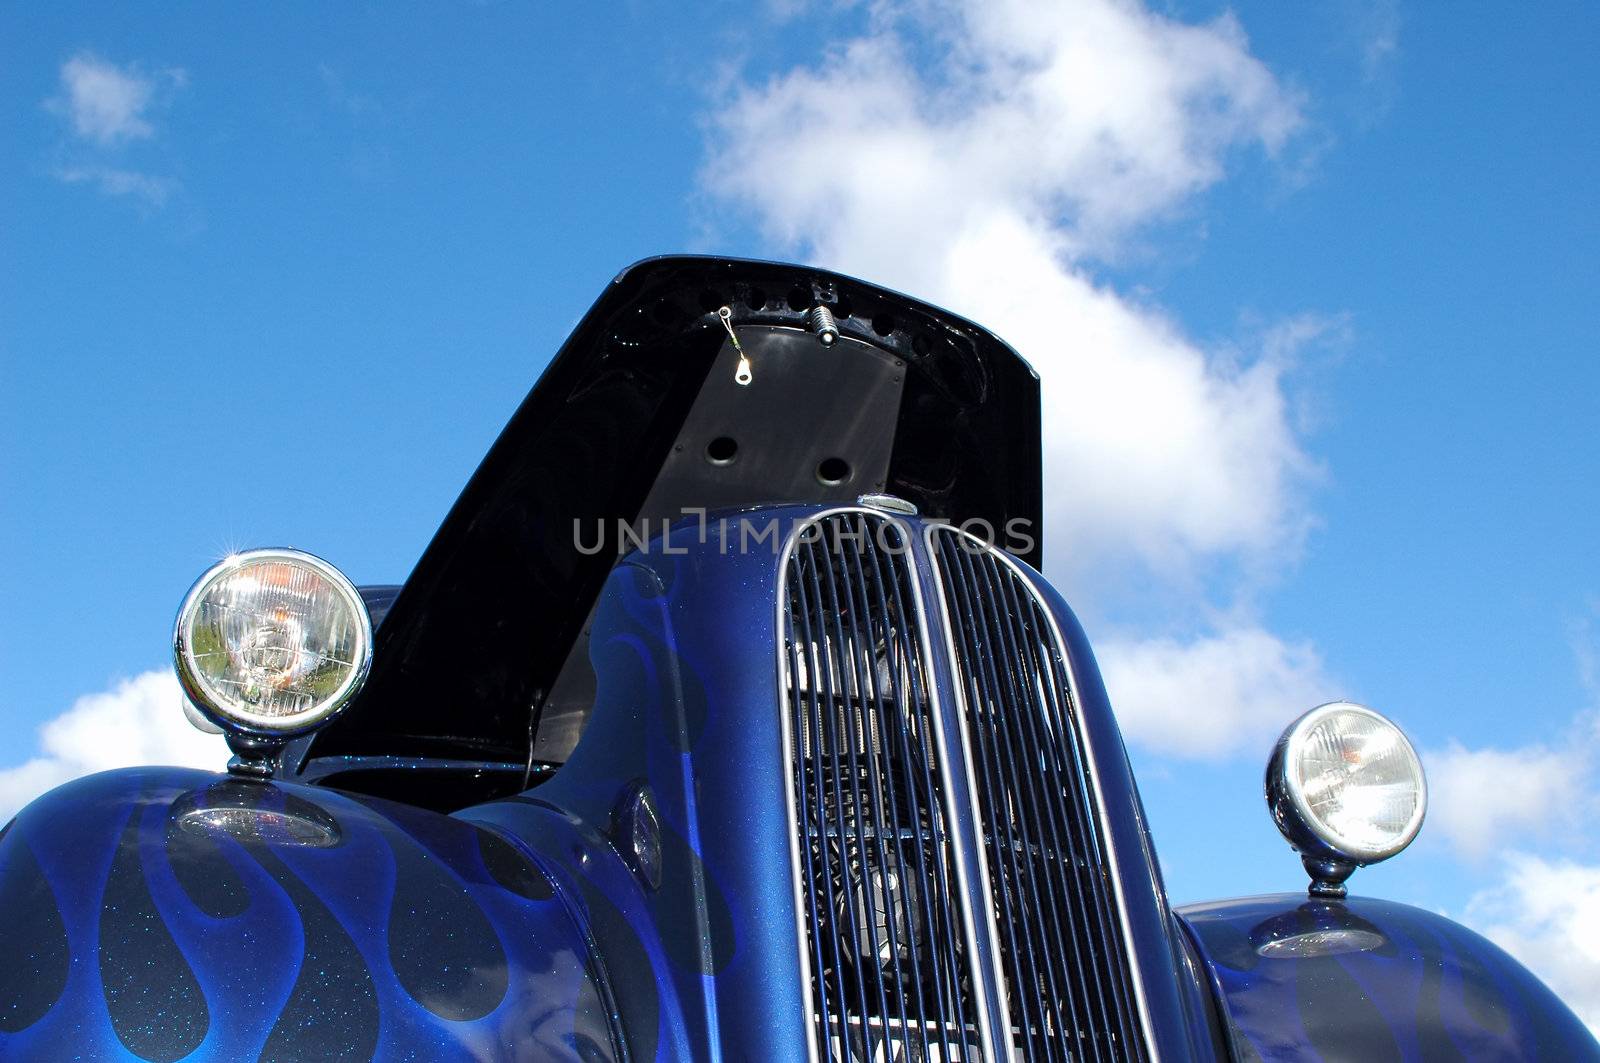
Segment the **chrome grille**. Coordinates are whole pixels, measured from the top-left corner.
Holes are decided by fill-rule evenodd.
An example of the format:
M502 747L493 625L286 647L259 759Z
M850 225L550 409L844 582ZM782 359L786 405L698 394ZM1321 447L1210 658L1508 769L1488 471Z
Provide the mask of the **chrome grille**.
M784 677L802 924L814 1022L813 1043L818 1059L850 1063L882 1060L961 1061L984 1059L966 923L956 869L936 713L920 607L905 527L877 514L849 511L825 515L800 529L786 555L780 616L785 656Z
M1067 663L1050 617L1031 584L992 549L958 532L941 528L931 538L939 570L971 769L1013 1048L1019 1061L1147 1059L1105 840L1101 835L1094 793L1075 721Z

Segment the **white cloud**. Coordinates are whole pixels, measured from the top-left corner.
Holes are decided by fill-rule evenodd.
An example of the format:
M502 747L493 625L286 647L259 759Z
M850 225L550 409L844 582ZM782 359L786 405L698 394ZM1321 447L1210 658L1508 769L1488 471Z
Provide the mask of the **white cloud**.
M1059 564L1078 573L1130 561L1172 574L1215 555L1272 553L1294 545L1306 524L1294 490L1312 470L1290 425L1282 382L1285 357L1241 358L1236 350L1206 351L1159 311L1094 280L1088 263L1114 254L1130 229L1172 212L1221 177L1228 152L1244 144L1279 149L1300 122L1297 99L1253 56L1231 17L1195 27L1110 0L1063 5L1037 0L979 4L925 3L882 6L869 32L829 53L826 64L737 89L718 114L704 181L713 194L747 209L770 238L810 258L939 301L996 329L1039 369L1045 385L1047 479L1071 487L1049 492L1050 551Z
M1468 748L1453 740L1442 750L1431 751L1423 757L1429 784L1428 830L1448 842L1458 857L1477 863L1511 846L1527 849L1539 840L1554 839L1567 843L1589 837L1589 825L1600 810L1600 791L1593 783L1593 771L1600 762L1600 684L1596 680L1597 642L1593 625L1596 608L1592 603L1587 612L1569 623L1569 637L1578 679L1589 701L1563 730L1560 738L1513 748Z
M753 209L772 235L882 278L938 283L950 250L950 237L999 212L1066 239L1058 251L1108 250L1111 237L1171 209L1222 176L1224 155L1239 144L1279 148L1300 122L1298 103L1249 52L1238 25L1229 16L1197 28L1110 0L1065 4L1028 0L890 5L868 34L829 50L819 70L796 70L736 94L716 116L717 145L704 176L713 191Z
M1319 703L1333 700L1317 651L1308 643L1288 643L1258 627L1239 627L1189 642L1161 638L1139 641L1109 639L1095 649L1122 731L1131 740L1156 753L1191 758L1219 758L1242 750L1263 756L1286 723Z
M763 233L790 253L924 297L979 320L1013 344L1042 376L1045 416L1046 554L1052 575L1094 614L1140 607L1126 587L1156 583L1175 596L1186 629L1219 610L1198 589L1228 572L1268 573L1293 559L1310 521L1301 490L1317 471L1300 444L1284 382L1298 346L1318 330L1310 318L1266 331L1255 351L1201 345L1161 310L1096 278L1095 265L1120 259L1140 227L1177 215L1221 177L1238 149L1279 153L1301 124L1300 99L1255 58L1232 16L1192 26L1124 2L910 0L873 6L863 34L834 44L814 67L789 70L761 84L736 84L715 115L703 183L715 198L748 212ZM1134 738L1167 752L1218 756L1329 696L1316 654L1245 623L1221 623L1194 642L1128 640L1105 653L1119 715Z
M98 146L110 146L151 137L155 131L146 114L156 98L158 88L165 84L181 85L185 79L182 71L171 70L154 77L142 74L133 66L119 66L88 52L82 52L65 61L60 70L61 96L49 102L52 109L66 118L77 136Z
M87 183L92 185L104 194L113 197L127 197L150 207L164 206L175 187L175 182L170 179L113 167L93 165L88 166L64 167L56 171L56 177L69 184Z
M1381 0L1369 8L1360 20L1362 67L1363 78L1369 83L1394 78L1393 69L1397 59L1402 21L1401 11L1396 0Z
M1428 826L1431 832L1442 835L1460 855L1477 862L1503 849L1509 841L1525 844L1529 836L1545 836L1574 827L1596 803L1588 785L1593 753L1590 742L1578 741L1557 749L1537 745L1511 750L1466 748L1455 742L1423 758L1429 786Z
M178 68L147 75L134 65L119 66L87 51L68 58L60 67L60 95L45 101L45 107L65 120L73 138L61 148L68 161L50 168L56 178L66 183L90 186L109 197L130 200L147 209L163 207L177 187L176 180L136 170L120 162L132 142L150 140L156 132L151 116L175 90L187 84L187 74ZM112 156L119 159L117 166L106 163Z
M109 690L79 697L68 710L40 727L38 753L21 765L0 770L0 822L4 822L29 801L57 785L86 774L129 765L166 764L221 769L230 755L221 737L196 730L185 718L181 689L170 670L151 671L118 682Z
M1081 584L1096 567L1134 562L1168 575L1183 574L1207 557L1235 553L1259 556L1294 546L1307 525L1293 490L1311 470L1289 424L1280 360L1264 359L1240 365L1228 357L1209 357L1163 315L1125 299L1079 270L1063 267L1049 234L1014 214L979 220L951 241L944 278L930 290L994 328L1028 358L1043 379L1045 475L1056 488L1046 493L1047 550L1058 572Z
M1514 852L1507 860L1507 872L1501 884L1473 896L1466 911L1466 921L1532 969L1600 1036L1600 866L1549 860Z

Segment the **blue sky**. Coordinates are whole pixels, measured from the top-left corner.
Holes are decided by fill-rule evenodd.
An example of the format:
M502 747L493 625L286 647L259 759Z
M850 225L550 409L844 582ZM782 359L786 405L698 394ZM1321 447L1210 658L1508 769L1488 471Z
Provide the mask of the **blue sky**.
M1600 15L1583 3L1530 9L1345 2L1304 9L1272 4L921 3L826 6L786 4L624 5L228 9L10 5L0 15L0 544L0 796L13 803L42 785L125 758L211 755L152 721L172 719L166 645L176 601L206 563L230 547L294 543L329 557L360 582L402 579L487 445L577 318L622 264L681 249L809 260L921 294L990 324L1035 363L1047 382L1051 573L1085 618L1121 713L1175 899L1300 888L1298 865L1270 827L1258 795L1267 742L1285 722L1318 701L1352 696L1394 716L1416 740L1435 786L1430 819L1413 851L1356 877L1354 888L1450 911L1514 948L1600 1023L1600 855L1592 829L1600 704L1600 510L1596 460L1600 127L1593 116Z

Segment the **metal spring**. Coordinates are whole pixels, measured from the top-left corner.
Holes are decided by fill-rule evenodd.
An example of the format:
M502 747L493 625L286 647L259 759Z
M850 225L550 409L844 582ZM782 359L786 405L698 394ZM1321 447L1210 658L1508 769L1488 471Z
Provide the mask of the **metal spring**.
M819 340L823 346L830 346L839 338L839 332L834 315L826 305L818 304L807 313L807 327L818 335Z

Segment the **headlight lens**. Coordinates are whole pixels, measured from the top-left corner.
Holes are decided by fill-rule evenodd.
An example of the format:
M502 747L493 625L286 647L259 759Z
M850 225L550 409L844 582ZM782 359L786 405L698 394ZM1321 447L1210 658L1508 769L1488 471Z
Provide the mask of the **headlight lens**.
M356 588L331 565L311 555L291 550L254 550L230 556L204 574L189 593L179 613L175 637L176 670L188 696L203 713L229 730L271 735L293 735L309 730L338 712L358 691L371 661L371 620Z
M1339 701L1313 710L1290 726L1279 741L1268 770L1268 799L1280 830L1304 855L1336 857L1357 864L1374 863L1395 855L1409 844L1419 831L1426 807L1426 786L1421 764L1412 746L1398 727L1368 707Z

